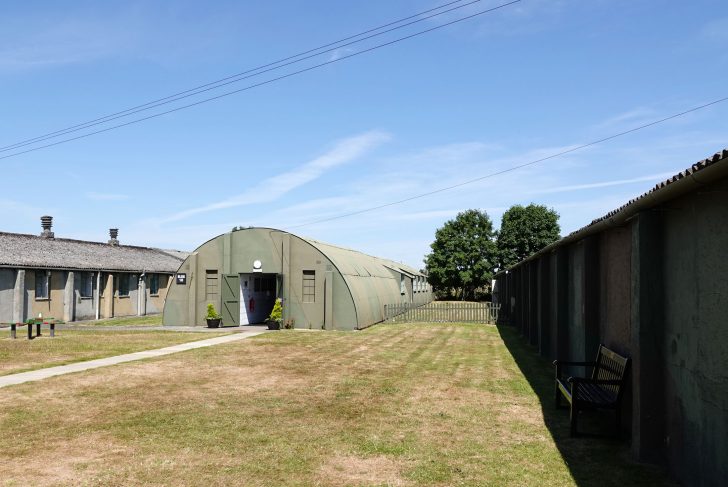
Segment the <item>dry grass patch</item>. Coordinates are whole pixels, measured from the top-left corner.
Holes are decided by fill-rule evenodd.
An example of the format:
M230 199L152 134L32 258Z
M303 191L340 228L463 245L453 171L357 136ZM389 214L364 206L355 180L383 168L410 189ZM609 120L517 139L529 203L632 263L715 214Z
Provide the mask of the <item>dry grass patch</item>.
M0 339L0 376L32 370L60 365L164 347L224 335L228 333L189 333L162 331L131 331L90 329L88 330L62 330L57 332L56 337L50 338L47 330L43 336L30 340L19 338L14 340L4 337Z
M75 325L94 327L112 327L116 326L133 327L141 327L162 326L162 314L155 314L153 315L120 317L96 320L93 320L71 323Z
M407 481L401 477L402 465L391 458L383 455L372 457L362 457L350 455L340 455L331 458L320 468L321 482L328 485L383 485L397 487L411 485L411 482Z
M578 478L564 460L561 432L554 437L539 416L542 410L539 398L504 344L497 328L490 325L384 325L356 333L302 333L283 331L223 345L7 388L0 397L0 478L9 485L65 485L69 477L78 485L311 485L327 486L400 485L590 485L578 471ZM639 466L625 464L620 449L589 440L568 447L580 447L579 455L604 486L615 476L621 485L654 485L663 479ZM62 472L48 464L49 457L65 463ZM566 417L559 426L568 432Z

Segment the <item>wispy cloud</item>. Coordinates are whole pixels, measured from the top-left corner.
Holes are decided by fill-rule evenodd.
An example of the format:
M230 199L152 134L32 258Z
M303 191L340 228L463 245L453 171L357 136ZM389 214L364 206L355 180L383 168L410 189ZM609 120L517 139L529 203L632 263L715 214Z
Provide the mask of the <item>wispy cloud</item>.
M84 195L89 199L99 201L120 201L129 199L131 197L128 195L122 194L104 193L92 192L88 192Z
M625 185L649 181L660 181L666 179L675 174L672 172L666 172L664 173L654 174L635 178L606 181L574 185L559 186L550 188L536 189L531 192L535 194L550 193L561 193L565 192L600 188Z
M195 208L182 211L165 218L162 222L172 222L182 220L198 214L229 208L269 202L277 200L290 191L317 179L330 170L353 161L389 140L390 136L384 132L372 131L342 140L335 144L333 148L324 154L289 171L264 180L242 193L230 198ZM275 187L275 191L270 190Z
M0 22L0 46L0 71L17 71L86 62L109 56L121 46L128 37L116 24L102 19L75 19L59 17L42 19L28 19L20 25L19 21L7 18Z
M330 55L328 59L329 62L338 60L339 59L353 52L354 52L354 50L350 48L338 48L340 49L335 49Z
M728 43L728 17L725 17L712 20L702 27L700 34L703 39L714 42L724 43Z
M645 107L636 107L636 108L623 112L608 118L600 123L596 124L594 128L600 130L614 129L628 124L632 126L636 126L648 121L658 118L657 112L653 109Z

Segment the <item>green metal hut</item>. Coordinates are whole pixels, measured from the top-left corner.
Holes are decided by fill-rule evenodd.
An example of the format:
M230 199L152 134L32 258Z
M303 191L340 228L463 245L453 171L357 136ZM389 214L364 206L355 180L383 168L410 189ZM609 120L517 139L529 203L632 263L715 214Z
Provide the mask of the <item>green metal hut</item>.
M245 228L223 234L208 241L195 250L181 265L170 288L165 304L163 321L165 325L204 325L207 304L212 303L220 312L225 327L261 323L266 320L277 298L283 301L283 319L298 328L337 330L361 329L385 320L385 305L406 303L423 304L432 300L431 288L422 273L403 264L294 235L284 231L267 228Z

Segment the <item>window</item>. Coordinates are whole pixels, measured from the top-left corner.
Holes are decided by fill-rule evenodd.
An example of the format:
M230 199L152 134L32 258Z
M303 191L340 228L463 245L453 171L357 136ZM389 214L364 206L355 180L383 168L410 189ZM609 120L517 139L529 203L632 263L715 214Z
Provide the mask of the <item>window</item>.
M218 292L218 275L217 270L206 270L206 300L213 300L217 298Z
M99 297L103 297L104 291L105 286L106 288L106 274L101 273L99 281L100 282L100 286L98 290L98 293Z
M400 274L400 291L402 295L406 294L406 289L405 276L404 274Z
M117 276L118 282L118 293L119 297L129 297L129 274L120 274Z
M149 277L149 286L150 294L153 295L158 295L159 293L159 275L157 274L150 274Z
M49 289L50 285L49 280L50 280L48 271L35 271L35 299L49 299Z
M315 270L303 270L303 285L302 302L307 303L311 303L315 302Z
M89 272L81 272L80 286L79 290L81 298L89 298L93 296L93 273Z

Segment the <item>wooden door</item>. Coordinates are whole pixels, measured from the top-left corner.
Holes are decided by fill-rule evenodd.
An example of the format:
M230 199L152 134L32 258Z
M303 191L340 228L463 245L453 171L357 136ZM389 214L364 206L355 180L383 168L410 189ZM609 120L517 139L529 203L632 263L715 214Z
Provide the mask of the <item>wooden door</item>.
M240 322L240 276L236 274L234 275L223 275L222 291L222 308L221 313L223 322L223 326L239 326Z

